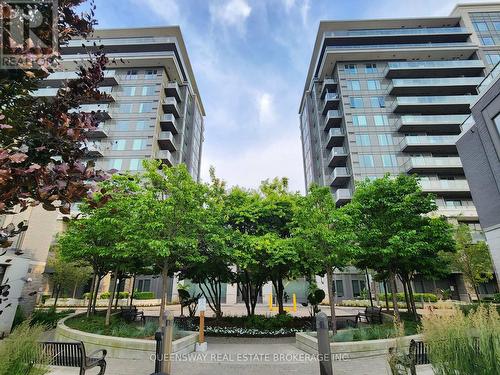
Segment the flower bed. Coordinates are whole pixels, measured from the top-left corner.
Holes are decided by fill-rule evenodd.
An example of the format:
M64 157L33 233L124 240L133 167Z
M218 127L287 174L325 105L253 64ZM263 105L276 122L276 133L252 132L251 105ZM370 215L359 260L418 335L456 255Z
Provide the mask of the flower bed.
M292 317L288 315L268 317L263 316L243 317L205 318L205 335L210 336L243 337L292 337L298 332L310 330L312 326L310 318L296 317ZM199 318L191 318L183 317L174 319L176 326L183 330L190 331L199 331Z

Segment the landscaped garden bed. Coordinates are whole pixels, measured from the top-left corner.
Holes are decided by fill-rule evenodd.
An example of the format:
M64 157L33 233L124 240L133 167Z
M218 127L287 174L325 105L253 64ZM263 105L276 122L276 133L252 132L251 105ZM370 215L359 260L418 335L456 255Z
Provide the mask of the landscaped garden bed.
M279 315L270 317L263 316L241 317L236 317L230 316L218 318L205 318L205 336L247 337L292 337L298 332L311 330L312 326L312 320L308 317L293 317L289 315ZM180 317L175 319L175 323L180 329L190 331L199 331L199 318Z

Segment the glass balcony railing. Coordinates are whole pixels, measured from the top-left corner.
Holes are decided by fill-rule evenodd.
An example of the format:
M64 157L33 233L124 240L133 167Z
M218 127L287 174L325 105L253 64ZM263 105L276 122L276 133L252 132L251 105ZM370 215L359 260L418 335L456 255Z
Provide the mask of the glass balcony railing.
M348 168L344 167L337 167L333 170L332 177L334 179L341 177L347 177L351 175L351 174Z
M341 111L339 110L329 110L326 114L326 118L334 118L341 117L343 116Z
M345 133L343 129L339 128L331 128L328 133L329 137L341 137L345 136Z
M444 34L465 33L470 34L467 28L459 27L439 27L437 28L405 28L383 29L376 29L354 30L345 30L333 31L325 32L325 37L358 36L374 36L397 35L415 35L438 34Z
M480 68L484 68L484 63L480 60L451 60L449 61L408 61L392 62L388 62L387 66L387 70L396 69L417 69L421 68L425 69L427 68L431 69L436 68L461 68L459 67L468 68L475 67Z
M98 45L128 45L159 44L169 43L176 42L176 38L170 37L140 37L134 38L128 37L130 38L112 38L92 39L86 40L78 39L70 40L67 45L69 47L81 47L82 43L88 46L93 46L94 42Z
M352 193L350 189L337 189L335 192L335 199L337 203L340 203L348 201L352 199Z
M325 96L325 101L328 101L339 100L339 96L338 93L327 93Z
M478 47L474 44L469 42L458 42L454 43L409 43L387 44L359 45L342 45L328 46L327 49L396 49L419 48L443 48L474 47Z
M407 163L407 166L418 167L457 167L459 168L463 166L459 157L434 157L428 156L430 157L411 157Z
M475 86L479 85L482 79L481 77L456 77L452 78L427 78L405 79L392 79L392 87L409 87L432 86Z
M467 180L421 180L419 182L421 186L423 191L462 191L466 192L470 190Z
M448 135L441 135L439 136L406 136L403 141L408 145L430 145L428 144L435 145L442 145L455 144L458 136Z
M495 67L493 69L484 79L481 83L478 88L478 92L480 93L484 92L487 87L495 80L498 75L500 75L500 63L497 63Z
M401 124L408 125L417 124L415 125L426 124L462 124L468 117L468 115L405 115L401 116L399 120Z
M475 99L477 95L459 95L457 96L426 96L404 97L396 97L394 101L393 108L401 105L451 105L457 104L470 105Z

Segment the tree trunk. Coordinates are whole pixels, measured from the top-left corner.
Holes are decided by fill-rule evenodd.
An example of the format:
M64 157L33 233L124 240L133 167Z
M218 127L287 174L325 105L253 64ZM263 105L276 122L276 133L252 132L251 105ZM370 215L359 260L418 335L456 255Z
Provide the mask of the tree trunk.
M92 281L89 298L87 309L87 315L86 313L87 318L90 317L90 314L92 310L93 295L94 295L96 281L98 276L96 272L94 272L92 279Z
M420 321L419 316L417 312L414 295L413 292L413 288L411 284L411 279L408 279L408 288L410 301L415 321Z
M281 314L285 314L283 302L284 290L283 282L281 278L279 278L277 282L278 288L278 296L277 294L278 302L278 314L283 315Z
M327 278L328 290L330 306L331 318L332 332L334 336L337 332L336 322L335 301L335 296L336 294L333 279L333 269L329 267L327 269Z
M114 278L112 282L113 286L108 301L108 305L106 314L105 325L108 326L110 325L111 310L112 310L114 295L115 295L118 279L118 270L115 270L115 274Z
M61 285L59 284L57 284L57 289L55 297L54 306L53 305L54 311L57 307L57 303L58 301L61 288Z
M405 300L408 312L411 312L411 306L409 298L408 291L407 283L405 278L401 278L401 279L403 286Z
M477 285L475 285L473 286L478 302L482 302L481 301L479 290Z
M96 312L96 308L97 296L102 278L102 276L100 275L98 275L96 287L94 291L94 295L92 296L93 300L92 305L92 311L94 315Z
M371 292L370 277L369 279L368 269L365 269L366 277L366 285L367 285L370 302L370 303L372 310L374 306L373 303L373 297Z
M400 324L400 315L398 306L396 292L397 294L396 278L395 274L391 272L389 277L390 279L391 286L393 307L394 313L395 322Z
M72 299L75 299L78 285L78 283L75 283L73 290L72 297Z
M115 294L115 303L114 310L117 311L118 309L119 294L119 290L118 290L117 290ZM122 280L120 277L116 279L118 283L117 285L118 289L122 281Z
M136 275L134 274L132 278L132 285L130 299L130 307L131 309L133 305L134 291L135 287Z
M389 309L389 303L387 289L387 281L385 280L383 281L384 289L385 298L386 306L386 310L388 313Z
M169 261L165 260L163 265L162 272L162 277L161 302L159 318L159 326L162 327L164 326L165 322L163 318L166 309L167 299L167 295L166 297L168 285L168 262Z

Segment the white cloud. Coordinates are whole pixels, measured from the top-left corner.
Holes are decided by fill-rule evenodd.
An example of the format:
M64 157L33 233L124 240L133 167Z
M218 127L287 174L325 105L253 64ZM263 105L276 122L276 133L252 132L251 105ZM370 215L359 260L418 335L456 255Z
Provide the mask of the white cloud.
M296 0L282 0L284 6L287 11L288 11L295 6Z
M214 4L210 7L210 11L213 18L219 21L224 25L227 25L240 27L246 20L250 15L252 11L251 7L246 0L228 0L230 1L219 2L218 4Z
M274 105L274 100L273 96L269 93L265 92L258 95L257 101L259 120L259 124L262 126L266 126L271 124L274 122L275 118L273 109Z
M202 179L209 182L209 168L211 165L215 166L217 175L227 181L229 186L233 186L237 185L247 188L257 188L263 180L278 177L289 177L290 190L305 192L302 162L302 154L298 132L290 132L288 136L266 144L253 145L242 152L234 155L215 155L208 152L204 153L202 161Z
M303 0L303 2L301 8L301 13L303 25L307 25L308 23L308 19L310 8L310 0Z
M158 15L166 21L172 24L180 24L182 18L178 2L178 0L133 0L138 4L142 6L145 5L151 8Z

